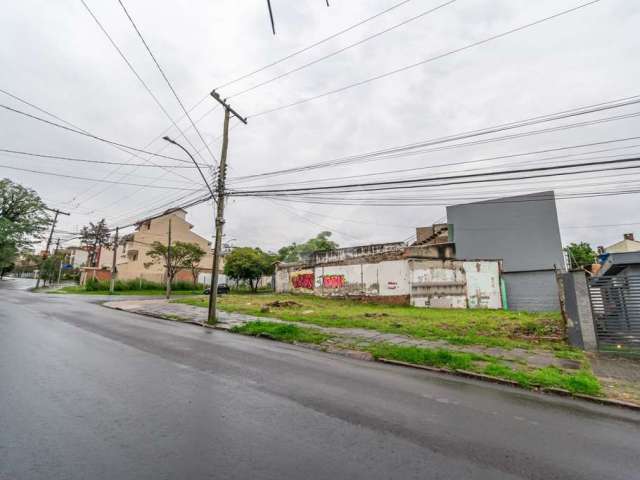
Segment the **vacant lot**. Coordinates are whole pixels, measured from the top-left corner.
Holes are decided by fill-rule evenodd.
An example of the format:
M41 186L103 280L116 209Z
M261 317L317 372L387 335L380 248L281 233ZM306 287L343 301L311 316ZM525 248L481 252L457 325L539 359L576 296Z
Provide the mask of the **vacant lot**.
M259 295L232 294L220 297L219 308L223 310L248 314L260 317L270 317L295 322L309 323L328 327L373 329L381 332L401 334L423 339L440 339L455 345L479 345L512 348L516 347L529 348L534 346L559 350L566 350L562 337L561 315L556 312L532 313L497 310L467 310L422 308L362 303L350 300L321 298L313 296L263 294ZM177 302L206 307L209 300L203 296L176 300Z
M265 337L290 343L314 344L321 348L368 352L373 357L466 372L472 372L512 381L526 388L555 387L578 393L597 395L602 393L601 384L591 372L588 361L583 352L571 349L562 338L562 320L558 312L542 313L512 312L500 310L470 310L436 309L363 303L358 301L310 296L259 294L231 294L220 297L219 308L224 311L241 313L266 319L259 321L252 321L231 330L236 333ZM209 304L206 297L188 297L173 302L205 307ZM345 329L363 329L396 335L365 337L361 331ZM407 337L422 341L439 340L431 346L426 342L408 345L404 340L394 341ZM316 326L331 327L331 331L319 329ZM276 323L274 319L284 320L292 323Z

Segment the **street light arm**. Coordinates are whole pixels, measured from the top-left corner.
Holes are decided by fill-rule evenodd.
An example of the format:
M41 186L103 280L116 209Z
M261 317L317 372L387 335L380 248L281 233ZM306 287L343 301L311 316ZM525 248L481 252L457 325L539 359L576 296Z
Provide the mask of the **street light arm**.
M179 143L167 136L164 136L163 139L164 140L177 146L185 152L190 158L195 165L197 169L212 197L215 198L215 195L211 187L207 181L206 178L199 165L189 151Z

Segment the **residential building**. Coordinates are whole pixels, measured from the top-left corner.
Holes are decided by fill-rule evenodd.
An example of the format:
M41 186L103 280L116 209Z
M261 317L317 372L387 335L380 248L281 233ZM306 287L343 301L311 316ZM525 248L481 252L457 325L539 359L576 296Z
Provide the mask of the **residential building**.
M163 215L142 220L137 223L134 232L121 237L118 245L116 262L117 278L123 280L139 279L157 282L166 282L166 270L164 262L155 260L147 255L153 243L157 241L167 246L168 240L169 221L171 223L171 242L195 243L200 246L206 253L201 260L198 267L198 272L200 279L204 273L210 276L213 258L210 242L205 238L192 231L193 225L186 221L186 211L182 209L167 210ZM113 256L113 250L102 247L98 255L98 267L85 268L81 279L81 283L92 277L102 280L109 279ZM188 268L178 272L175 281L193 281L192 272ZM221 262L220 272L224 266Z
M67 256L68 260L68 264L72 265L74 269L78 269L87 265L89 254L87 247L81 246L72 246L66 248Z
M640 252L640 241L635 240L633 233L625 233L622 240L611 245L603 248L604 253L615 253L636 252Z

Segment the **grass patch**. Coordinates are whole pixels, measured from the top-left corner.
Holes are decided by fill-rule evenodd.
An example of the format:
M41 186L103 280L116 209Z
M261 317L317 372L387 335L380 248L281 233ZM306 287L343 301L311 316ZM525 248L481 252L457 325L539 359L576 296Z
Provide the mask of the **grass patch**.
M57 290L46 293L61 294L71 294L94 295L117 295L154 296L162 296L166 294L166 290L162 289L125 290L115 291L111 293L107 290L87 290L83 287L79 286L68 286ZM203 291L190 289L192 290L172 290L171 295L192 295L201 294Z
M255 322L250 322L245 325L233 327L231 332L247 335L265 337L275 340L288 343L304 343L319 344L331 338L329 335L310 328L306 328L293 324L284 324L272 322L267 322L257 321Z
M552 366L537 369L521 371L515 370L503 365L492 363L485 367L483 373L490 375L515 381L525 388L539 387L548 387L561 388L569 391L573 393L578 393L590 395L600 395L602 392L601 386L597 378L592 374L586 370L582 370L575 373L571 372L567 372Z
M219 301L219 309L262 317L272 317L291 322L310 323L326 327L371 329L386 333L402 334L421 339L444 340L453 345L480 345L492 347L515 348L541 347L560 350L567 348L561 341L551 341L548 337L561 336L561 315L557 312L521 312L481 309L470 310L462 309L443 309L363 303L355 300L326 298L309 295L264 294L256 295L235 294L222 296ZM208 299L200 297L181 299L177 302L203 307L208 306ZM297 306L274 308L266 305L277 300L297 302Z
M581 370L577 372L567 371L552 366L541 368L526 368L519 370L503 364L499 358L494 356L452 351L447 349L432 349L384 344L370 346L369 350L376 359L383 358L395 360L413 364L448 368L452 370L466 370L514 381L524 388L548 387L561 388L574 393L580 393L590 395L600 395L602 392L600 384L597 378L587 370Z
M438 367L446 367L456 370L468 370L473 368L473 361L487 361L487 356L468 353L451 351L446 349L430 349L415 347L407 347L381 343L373 346L369 350L376 359L382 358L395 360L420 365L426 365Z
M586 359L584 352L579 350L573 350L569 348L565 350L560 350L553 353L558 358L563 359L574 360L584 362Z

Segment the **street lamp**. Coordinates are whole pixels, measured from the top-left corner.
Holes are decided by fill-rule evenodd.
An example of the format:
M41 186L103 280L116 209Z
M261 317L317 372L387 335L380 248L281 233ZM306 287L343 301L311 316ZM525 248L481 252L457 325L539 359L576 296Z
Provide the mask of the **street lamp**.
M180 144L166 135L162 139L177 146L185 152L190 158L193 162L201 176L210 193L213 199L215 195L211 187L207 181L205 176L200 168L199 164L197 162L188 150Z
M211 195L211 198L215 200L216 197L211 187L207 181L205 176L194 158L188 150L176 141L165 135L162 139L177 146L183 150L190 158L198 170ZM213 256L212 275L212 281L209 295L210 309L212 304L215 304L215 296L217 292L214 292L214 288L217 283L217 277L216 273L218 262L219 251L216 249ZM209 313L209 318L212 316Z

